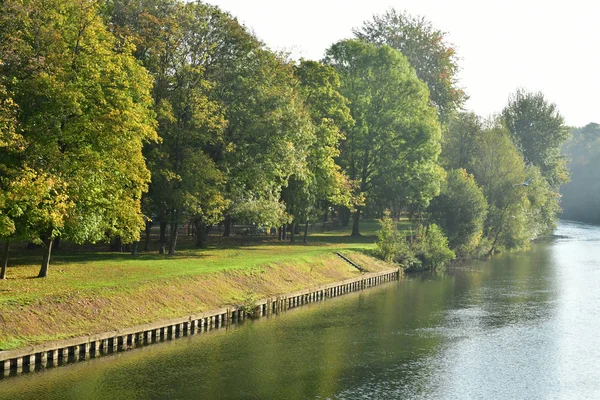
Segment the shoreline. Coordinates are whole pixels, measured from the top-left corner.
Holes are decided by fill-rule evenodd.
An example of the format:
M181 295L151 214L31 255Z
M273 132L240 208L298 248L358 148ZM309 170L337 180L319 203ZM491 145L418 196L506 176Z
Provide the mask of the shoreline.
M11 350L0 351L0 377L7 377L50 367L56 367L124 351L132 350L138 347L197 334L215 329L220 329L241 322L250 317L248 308L244 306L230 306L188 316L163 320L152 323L90 335L44 343ZM279 295L263 298L252 305L252 314L257 318L279 314L289 309L364 289L400 279L402 275L401 269L395 268L377 272L363 273L358 277Z

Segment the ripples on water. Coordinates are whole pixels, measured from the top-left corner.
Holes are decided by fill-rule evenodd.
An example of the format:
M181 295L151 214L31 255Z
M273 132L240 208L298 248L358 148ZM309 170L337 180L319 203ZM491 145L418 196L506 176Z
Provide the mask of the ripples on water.
M599 227L562 221L554 239L535 244L530 252L501 256L480 264L468 271L456 271L440 276L416 276L404 281L297 309L277 318L252 322L232 330L180 340L67 367L0 381L0 398L85 399L188 399L292 399L299 398L340 399L600 399L600 236Z

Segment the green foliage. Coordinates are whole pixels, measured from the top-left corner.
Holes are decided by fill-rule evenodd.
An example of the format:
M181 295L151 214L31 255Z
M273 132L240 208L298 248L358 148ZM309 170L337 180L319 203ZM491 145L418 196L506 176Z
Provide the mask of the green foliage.
M483 129L483 123L479 117L475 114L470 112L460 112L455 117L450 120L449 126L447 131L443 137L442 146L442 152L440 156L440 164L448 170L459 169L468 169L471 162L472 152L478 137L482 134Z
M287 191L286 202L290 207L290 213L302 220L309 220L317 212L321 214L328 205L334 205L352 207L351 188L347 177L335 160L340 154L339 145L344 136L343 132L354 124L348 105L348 100L340 93L341 85L340 79L335 69L317 62L302 60L299 65L295 67L295 74L299 81L299 91L309 112L312 123L315 128L315 137L313 142L310 146L307 158L308 170L306 174L289 182ZM288 203L292 198L295 204Z
M471 169L476 180L482 187L489 204L485 228L485 235L489 242L489 252L522 248L527 246L528 241L532 238L527 234L524 202L525 194L524 188L512 186L527 181L524 159L512 142L506 129L498 125L484 131L477 139L472 156Z
M382 219L379 221L381 228L376 234L378 239L377 244L377 250L380 257L387 262L394 262L398 255L400 242L404 240L404 239L400 234L395 223L391 217L391 213L389 210L385 210Z
M408 238L401 234L392 218L389 210L385 210L383 217L379 222L381 227L376 234L378 239L376 251L379 257L388 262L393 262L397 263L407 270L413 271L422 270L434 270L442 267L455 258L455 254L448 246L448 240L439 227L434 224L427 226L419 226L414 237Z
M522 153L526 163L530 163L540 168L542 175L554 189L569 181L569 174L566 165L566 160L560 155L561 147L569 136L569 131L555 104L549 103L541 92L533 93L519 89L510 99L502 114L503 121L508 129L514 142Z
M434 28L425 18L412 16L404 12L399 12L394 9L391 9L384 14L374 16L372 21L365 22L362 28L355 30L355 34L359 39L376 44L386 44L401 52L408 60L419 78L427 84L432 102L436 105L441 122L447 123L454 111L460 108L467 96L458 85L458 58L453 47L445 39L446 33Z
M418 261L409 266L409 270L435 270L443 267L449 262L455 258L455 253L448 246L448 240L439 227L435 223L428 226L420 226L417 230L416 234L411 245L412 251Z
M351 180L359 182L361 192L366 198L366 206L389 204L400 207L415 204L425 207L429 200L438 193L442 172L436 163L440 148L440 129L434 109L430 106L427 88L417 77L402 54L388 46L378 46L354 40L346 40L335 44L328 50L326 62L337 69L342 83L341 93L349 99L351 113L356 123L347 133L341 149L340 163ZM353 234L358 234L359 209L354 217L355 227Z
M479 245L483 234L484 223L487 215L487 202L482 190L477 184L473 176L469 174L463 169L449 171L446 181L443 183L440 195L432 200L428 210L431 214L431 219L444 231L448 238L449 246L460 256L472 255Z
M0 53L5 56L0 67L3 83L19 110L17 118L21 134L28 145L20 156L20 169L29 170L30 182L42 180L55 189L45 191L50 198L42 202L49 208L44 217L25 214L27 234L44 241L60 235L78 242L102 240L107 233L121 236L126 242L137 239L142 222L140 209L141 193L145 191L150 178L141 150L143 142L156 140L150 92L151 78L131 55L132 47L126 44L117 51L115 39L107 30L98 14L98 4L84 1L67 2L55 0L4 1L0 14L3 26L0 32ZM57 206L68 202L70 206Z

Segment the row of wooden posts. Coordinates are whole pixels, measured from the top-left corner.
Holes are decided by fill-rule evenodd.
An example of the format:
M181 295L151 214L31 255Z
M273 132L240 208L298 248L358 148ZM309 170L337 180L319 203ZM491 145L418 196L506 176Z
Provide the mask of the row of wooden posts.
M392 270L379 273L365 274L360 277L314 289L268 298L260 301L251 307L245 306L225 308L176 320L165 321L107 333L54 342L38 346L9 351L0 351L0 378L89 359L163 341L223 328L242 321L247 318L270 316L301 305L318 301L371 287L383 283L400 279L400 270Z

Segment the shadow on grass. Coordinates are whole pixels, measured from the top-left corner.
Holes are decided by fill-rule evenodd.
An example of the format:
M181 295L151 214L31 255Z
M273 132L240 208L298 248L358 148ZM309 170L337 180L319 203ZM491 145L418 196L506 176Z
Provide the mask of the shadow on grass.
M178 244L176 254L172 256L158 253L159 244L156 239L151 242L152 250L148 252L140 250L137 256L133 256L130 252L120 252L110 251L107 243L77 245L68 242L62 243L60 249L52 250L51 265L62 265L74 263L83 264L101 262L158 261L208 257L220 250L231 250L242 249L246 251L261 250L263 246L276 246L286 247L292 245L296 246L357 245L373 245L377 239L375 233L379 226L378 222L366 221L360 225L363 235L356 237L350 236L350 231L347 227L320 233L313 233L308 236L307 244L303 242L304 238L303 233L295 235L295 242L290 244L290 238L280 241L276 236L258 235L239 235L225 238L218 233L209 235L206 246L202 248L195 247L195 237L186 235L178 237ZM42 248L27 249L24 243L13 247L9 259L9 268L15 268L42 264ZM400 223L399 227L406 229L411 223ZM142 248L144 244L140 242L139 246Z

